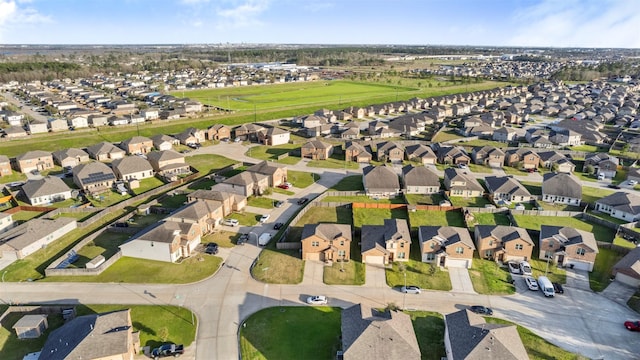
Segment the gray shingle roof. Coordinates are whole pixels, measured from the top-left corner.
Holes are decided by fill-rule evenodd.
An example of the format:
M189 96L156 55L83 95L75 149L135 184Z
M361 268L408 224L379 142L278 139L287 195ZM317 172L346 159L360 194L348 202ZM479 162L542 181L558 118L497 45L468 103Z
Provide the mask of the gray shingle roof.
M405 187L412 186L433 186L440 187L440 180L438 175L432 170L423 166L414 167L413 165L406 165L402 170L404 183Z
M93 183L98 182L108 181L115 180L115 175L110 167L103 163L99 162L90 162L92 163L82 164L74 167L73 171L74 177L80 181L82 186Z
M167 150L163 151L153 151L149 153L146 155L148 160L153 160L157 162L161 162L169 160L180 159L184 160L184 156L181 154L172 150Z
M617 192L602 198L595 202L598 203L609 206L616 210L624 212L635 215L640 213L640 197L632 194L620 192Z
M420 226L418 230L420 234L420 238L424 241L436 238L439 239L444 247L448 247L458 243L462 243L470 248L475 250L475 245L467 229L465 228L449 226Z
M1 234L0 235L0 243L2 247L8 247L17 250L21 250L30 245L44 238L53 232L71 223L75 223L77 221L72 218L61 217L56 219L32 219Z
M632 250L619 261L614 265L613 269L640 280L640 247L637 247Z
M121 159L117 159L112 162L113 169L117 169L123 176L127 176L125 175L144 171L152 171L153 169L150 163L145 159L141 157L137 156L126 156Z
M589 232L580 230L574 228L568 227L555 226L541 225L540 236L540 240L560 235L560 236L555 239L561 239L564 246L579 244L584 244L598 254L598 248L596 240L593 234Z
M502 177L490 176L485 178L485 183L487 187L489 193L500 193L509 194L513 196L531 196L530 192L518 181L510 177Z
M475 225L474 231L478 234L481 239L492 236L500 240L503 244L512 240L521 239L530 244L535 245L525 229L518 227L499 225Z
M547 194L572 198L581 199L582 197L582 185L577 179L577 178L569 174L563 173L547 173L543 175L542 192L543 195Z
M368 166L363 169L365 190L376 190L381 189L383 190L394 191L400 188L399 180L397 175L390 167L384 166Z
M103 142L90 146L86 148L87 152L93 156L94 158L100 155L114 153L119 153L124 154L125 152L111 143Z
M453 182L465 181L465 185L456 185L452 186L447 190L454 190L459 189L466 190L479 191L484 192L484 188L480 184L474 177L468 174L460 169L454 168L447 168L444 173L445 181L446 185L446 178Z
M74 148L68 148L70 149L66 149L53 152L52 156L60 162L64 160L65 159L72 158L76 158L89 157L88 153L80 149Z
M318 224L305 224L302 233L301 239L307 238L310 236L315 235L326 240L330 240L342 237L351 241L352 237L351 226L347 224L322 223Z
M45 157L52 156L52 154L48 152L39 150L35 150L33 151L29 151L23 154L16 156L16 160L19 161L36 159Z
M246 169L248 171L257 173L265 175L272 175L280 169L286 169L286 165L271 162L263 161L256 164Z
M41 179L35 180L29 180L22 186L22 190L27 198L31 199L32 198L63 193L71 190L60 178L53 176L48 176Z

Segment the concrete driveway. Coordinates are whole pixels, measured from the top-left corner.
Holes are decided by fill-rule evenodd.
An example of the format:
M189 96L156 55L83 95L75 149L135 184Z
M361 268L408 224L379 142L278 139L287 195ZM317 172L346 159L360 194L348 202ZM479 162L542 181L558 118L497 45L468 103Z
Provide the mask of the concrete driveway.
M463 268L457 268L453 267L448 269L449 274L452 285L452 292L470 293L475 294L468 270L469 269Z
M587 291L591 291L589 280L589 276L587 271L567 268L566 271L566 287L574 288L583 290Z
M365 276L365 286L369 287L382 288L388 288L386 281L385 271L384 267L370 264L366 264Z
M628 301L634 294L637 289L630 286L622 283L618 281L612 281L600 294L605 297L621 305L626 306Z

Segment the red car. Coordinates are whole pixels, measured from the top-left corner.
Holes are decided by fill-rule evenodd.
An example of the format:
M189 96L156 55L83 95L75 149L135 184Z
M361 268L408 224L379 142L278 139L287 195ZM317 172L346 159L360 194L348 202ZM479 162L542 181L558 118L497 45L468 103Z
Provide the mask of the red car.
M290 188L291 187L287 184L282 184L278 185L279 188L284 189L286 190Z
M625 328L631 331L640 331L640 321L626 321L624 324Z

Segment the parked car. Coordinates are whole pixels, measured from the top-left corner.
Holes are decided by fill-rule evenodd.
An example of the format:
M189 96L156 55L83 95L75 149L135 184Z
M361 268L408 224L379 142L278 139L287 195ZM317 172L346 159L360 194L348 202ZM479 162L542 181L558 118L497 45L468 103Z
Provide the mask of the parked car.
M609 188L616 189L620 189L620 186L615 184L609 184L607 185Z
M236 219L229 218L224 220L223 224L227 226L234 226L232 227L239 225L239 221Z
M469 308L469 310L477 314L488 315L492 315L493 313L492 309L491 309L487 307L478 305L474 305Z
M278 208L282 207L284 204L284 202L282 201L278 201L275 203L275 207Z
M537 291L539 289L537 281L532 277L530 276L526 276L524 277L527 287L531 290Z
M634 186L638 184L638 181L634 180L629 180L628 183L629 185Z
M290 188L290 186L285 183L278 185L278 188L284 189L286 190Z
M216 243L211 242L211 243L206 244L205 251L206 254L214 255L218 253L218 244Z
M260 223L265 223L270 217L270 215L269 214L265 214L263 215L262 215L260 219L259 218Z
M117 222L112 225L115 227L120 227L124 228L129 227L129 223L125 222Z
M274 230L278 230L283 227L284 224L280 222L276 223L275 223L273 227Z
M416 294L420 294L421 292L421 291L420 287L416 286L408 285L410 286L402 286L401 288L401 292L405 293Z
M626 321L624 324L624 325L627 330L634 331L640 331L640 321Z
M184 353L184 345L169 344L165 344L155 349L150 353L154 360L156 360L162 357L178 357Z
M511 261L510 261L506 264L508 264L508 268L510 272L511 273L516 274L520 274L520 267L518 263Z
M464 170L468 169L468 168L467 164L458 164L458 168L461 169L466 169Z
M235 138L234 141L236 143L238 143L242 141L240 138Z
M316 305L325 305L328 303L328 299L324 296L320 295L315 295L317 296L311 296L306 299L307 304Z
M564 292L563 286L559 283L556 282L552 283L554 290L556 294L563 294Z
M297 203L299 205L303 205L309 201L308 198L302 198L298 200Z
M246 242L249 241L249 235L247 234L242 234L237 240L237 245L242 245Z
M530 264L526 261L523 261L519 263L520 272L525 275L532 275L532 272Z

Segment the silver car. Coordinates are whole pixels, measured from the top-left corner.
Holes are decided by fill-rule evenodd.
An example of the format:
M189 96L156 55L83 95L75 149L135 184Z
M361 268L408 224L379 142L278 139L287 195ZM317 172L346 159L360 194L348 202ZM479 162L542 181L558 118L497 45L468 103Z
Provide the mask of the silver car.
M401 292L406 293L415 294L419 294L421 293L421 289L417 286L404 286L401 288Z

